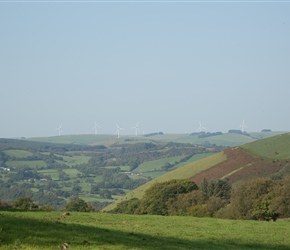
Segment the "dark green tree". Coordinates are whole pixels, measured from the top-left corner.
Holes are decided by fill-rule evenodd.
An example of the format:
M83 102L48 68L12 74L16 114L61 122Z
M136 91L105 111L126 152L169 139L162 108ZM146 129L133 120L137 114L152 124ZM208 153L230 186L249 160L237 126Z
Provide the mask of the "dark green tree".
M32 200L28 197L20 197L16 199L12 204L12 208L16 209L27 210L34 210L38 209L38 206L32 202Z
M189 215L189 211L192 206L200 205L205 204L208 198L206 194L203 191L199 190L192 190L194 191L188 193L182 194L178 194L176 198L170 199L167 203L169 215Z
M231 201L231 205L230 205L232 212L233 216L237 219L266 219L271 212L269 209L269 194L272 190L274 184L272 180L268 178L256 178L244 182L233 190Z
M100 190L100 188L96 185L92 185L91 188L90 193L93 194L98 194Z
M0 200L0 209L7 209L11 207L6 201Z
M276 215L279 215L279 217L288 218L290 217L290 191L289 193L290 187L290 175L287 175L286 177L281 180L276 181L274 186L268 198L271 198L270 202L269 207L270 210L276 213Z
M219 197L223 199L229 200L231 196L231 186L228 179L210 180L209 182L206 178L202 180L201 186L201 190L209 197L213 197L211 196L218 197Z
M126 200L121 202L117 204L117 207L111 212L115 213L132 214L134 214L136 210L139 206L140 204L140 200L137 198L131 198L133 199Z
M65 208L66 211L70 211L83 212L92 212L97 210L94 207L87 203L83 200L79 198L78 198L74 200L73 200L66 205Z
M153 185L146 191L139 207L137 210L137 213L144 214L148 214L169 215L169 209L168 205L170 204L169 199L172 203L172 199L176 199L177 195L190 192L198 189L197 185L193 182L189 180L181 179L175 179L165 182L157 183Z
M99 191L100 196L105 199L113 199L112 196L111 191L107 189L103 189Z

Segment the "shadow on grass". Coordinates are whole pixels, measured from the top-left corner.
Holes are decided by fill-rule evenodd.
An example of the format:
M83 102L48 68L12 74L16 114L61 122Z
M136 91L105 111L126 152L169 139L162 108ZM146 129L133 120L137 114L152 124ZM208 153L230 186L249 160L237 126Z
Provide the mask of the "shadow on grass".
M16 218L8 213L0 216L0 239L3 247L7 246L11 247L15 246L16 242L20 242L33 248L44 249L48 248L55 249L61 244L65 242L71 243L69 249L114 249L115 247L119 249L174 249L178 250L193 249L234 249L289 249L289 246L283 246L261 244L257 244L253 242L242 242L236 239L221 240L217 239L196 239L188 240L172 237L150 235L150 228L148 228L148 234L144 233L139 233L110 229L102 228L97 225L95 226L68 223L56 220L45 220L25 218L25 216L18 215ZM89 245L85 246L88 241Z

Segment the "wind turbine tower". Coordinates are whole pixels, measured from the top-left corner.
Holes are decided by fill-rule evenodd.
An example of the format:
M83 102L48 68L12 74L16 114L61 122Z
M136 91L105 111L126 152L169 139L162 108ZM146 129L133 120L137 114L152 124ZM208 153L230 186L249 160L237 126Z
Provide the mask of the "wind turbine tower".
M139 129L140 131L139 126L139 122L137 122L136 126L132 127L132 129L135 129L135 135L137 138L138 134Z
M100 128L100 127L96 122L95 120L95 126L94 124L93 131L94 129L96 136L98 133L98 128Z
M62 132L62 125L61 123L60 127L59 127L54 130L58 130L58 135L60 136Z
M242 128L241 129L242 133L244 133L246 128L248 127L245 125L245 120L243 120L242 124L238 126Z
M205 130L206 128L202 126L201 122L199 122L199 127L197 128L197 132L205 132Z
M116 123L117 128L116 132L117 134L117 138L120 138L120 130L123 130L123 128L119 127L120 126Z

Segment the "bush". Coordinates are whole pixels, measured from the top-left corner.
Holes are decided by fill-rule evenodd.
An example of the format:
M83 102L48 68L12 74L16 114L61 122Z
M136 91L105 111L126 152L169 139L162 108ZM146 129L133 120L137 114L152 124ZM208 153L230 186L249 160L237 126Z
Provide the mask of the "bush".
M34 210L38 209L38 206L32 202L32 200L28 197L20 197L16 199L12 204L12 208L16 209L29 210Z
M219 197L210 197L206 203L207 214L212 217L214 217L217 212L223 207L227 205L227 202Z
M137 198L132 198L132 199L118 203L116 208L111 212L115 213L130 214L135 214L136 209L138 208L140 204L140 200Z
M76 199L70 202L65 206L65 210L69 211L84 212L92 212L96 211L96 208L95 208L91 205L87 203L83 200L79 198Z
M268 216L267 213L270 212L269 209L268 204L265 203L272 189L274 184L272 180L268 178L256 178L251 180L243 182L240 186L236 187L233 191L231 202L232 213L236 219L261 219L261 216L265 215L265 217Z
M12 207L5 201L0 200L0 209L8 209Z
M215 215L215 218L226 219L235 219L235 217L233 213L232 214L232 209L230 204L228 204L228 205L218 210Z
M203 204L201 205L197 205L193 206L188 209L188 212L190 216L199 217L205 217L209 216L208 211L206 205L207 204Z
M177 199L170 199L167 203L169 211L169 215L188 215L188 211L190 207L197 205L200 205L205 204L208 198L206 194L203 191L199 190L195 190L193 191L188 193L182 194L178 194L176 198Z

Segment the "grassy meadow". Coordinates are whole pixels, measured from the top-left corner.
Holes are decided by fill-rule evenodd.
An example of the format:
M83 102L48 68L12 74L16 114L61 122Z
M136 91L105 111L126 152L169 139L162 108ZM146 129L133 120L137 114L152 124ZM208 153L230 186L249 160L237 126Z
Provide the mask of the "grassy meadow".
M40 160L27 161L23 161L19 160L21 161L13 160L15 161L10 161L6 162L6 165L9 167L14 167L18 168L25 167L29 166L29 167L33 168L46 167L46 163L44 161Z
M259 156L263 158L274 159L290 159L290 145L289 143L290 133L286 133L274 137L270 137L263 140L258 140L248 144L243 145L240 147L251 153L255 155Z
M124 249L170 249L174 250L197 249L229 249L233 250L238 249L290 249L290 222L281 220L274 222L244 221L232 220L225 220L209 218L181 217L174 216L170 217L146 215L142 216L124 215L100 213L85 213L73 212L65 217L62 212L45 212L39 211L31 212L2 211L0 215L0 230L1 249L5 250L16 249L30 250L51 249L59 249L59 245L69 242L69 249L86 249L107 250L114 249L119 250Z
M34 154L30 152L25 150L4 150L3 152L8 155L12 157L21 158L28 157L33 155Z
M178 161L184 156L178 156L176 157L170 157L156 160L150 161L145 162L139 165L134 171L141 172L143 173L144 172L152 171L161 170L162 166L163 166L167 163L174 164L174 162Z

